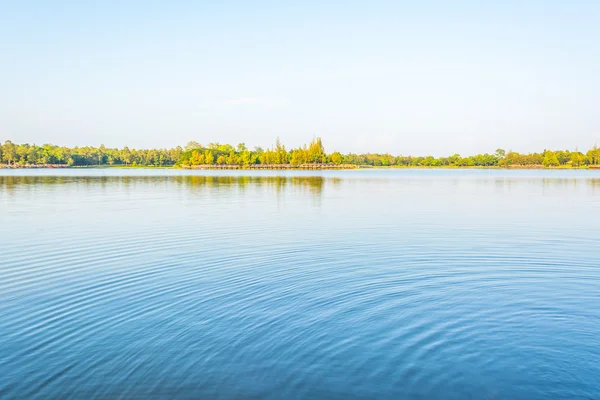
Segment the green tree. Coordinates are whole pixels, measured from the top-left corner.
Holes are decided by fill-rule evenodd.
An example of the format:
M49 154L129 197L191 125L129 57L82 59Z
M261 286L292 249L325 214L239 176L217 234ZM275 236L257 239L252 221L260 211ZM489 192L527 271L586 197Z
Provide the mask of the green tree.
M252 153L246 149L241 152L239 156L239 160L240 164L246 166L252 164Z
M274 163L277 164L285 164L288 162L287 157L287 152L284 145L282 145L280 140L279 137L276 140L275 152Z
M15 160L17 156L16 146L9 140L8 141L7 139L2 147L2 160L6 162L10 166Z
M331 162L338 165L342 164L342 157L341 153L337 152L335 152L330 155Z
M557 166L559 165L559 161L556 155L553 151L548 150L544 152L544 157L542 163L545 167L553 166Z
M558 150L554 152L554 153L557 159L558 159L559 165L565 165L569 162L571 161L571 153L567 150Z
M587 156L589 163L593 165L597 165L600 164L600 148L598 148L596 144L592 149L587 152Z
M572 165L577 167L578 169L585 161L586 157L576 149L576 151L571 153L571 161Z
M27 144L23 144L25 145L20 145L16 146L16 161L20 164L26 164L28 163L27 158L30 146Z
M215 158L213 152L209 150L206 150L204 154L205 158L205 163L209 165L215 164L214 163Z
M168 151L168 156L169 164L174 164L180 159L183 152L183 150L180 145L174 148L169 150Z
M313 163L322 163L326 161L325 155L325 151L322 143L321 138L315 138L310 144L308 150L308 162Z
M235 165L239 164L239 159L234 151L233 152L232 150L227 158L226 163L229 165Z
M189 160L189 164L192 165L201 165L205 163L205 154L204 154L197 150L193 150L191 153L191 156Z
M301 149L295 149L291 151L290 159L290 163L291 165L296 167L305 163L306 163L306 152L305 150L300 148Z
M121 151L120 158L122 163L126 164L124 165L129 165L131 162L132 155L130 150L126 145Z

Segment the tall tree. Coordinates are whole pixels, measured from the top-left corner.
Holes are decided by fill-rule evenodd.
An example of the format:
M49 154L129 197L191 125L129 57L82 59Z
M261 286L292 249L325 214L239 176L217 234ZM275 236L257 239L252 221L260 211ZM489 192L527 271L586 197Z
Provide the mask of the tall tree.
M11 165L15 160L17 156L16 146L9 140L7 140L2 147L2 159L9 165Z
M557 166L559 165L559 161L556 155L553 151L547 150L546 150L544 154L544 157L542 162L545 167L553 166Z
M322 143L321 138L315 138L310 144L308 150L308 162L315 163L321 163L325 162L325 151Z

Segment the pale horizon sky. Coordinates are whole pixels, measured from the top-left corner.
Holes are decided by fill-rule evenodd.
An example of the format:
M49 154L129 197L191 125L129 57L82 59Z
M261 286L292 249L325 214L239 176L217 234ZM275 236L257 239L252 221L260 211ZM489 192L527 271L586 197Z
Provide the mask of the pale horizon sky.
M431 155L490 153L499 148L524 152L552 149L588 149L600 141L600 1L592 1L362 1L126 1L106 0L102 2L9 0L0 3L0 77L0 141L119 147L174 147L192 141L271 146L278 136L287 147L296 147L320 135L328 151Z

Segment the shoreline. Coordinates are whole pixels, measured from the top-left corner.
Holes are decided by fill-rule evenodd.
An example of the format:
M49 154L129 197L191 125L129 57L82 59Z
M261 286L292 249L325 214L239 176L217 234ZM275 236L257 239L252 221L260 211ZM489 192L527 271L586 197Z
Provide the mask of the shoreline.
M260 164L246 165L222 165L170 166L150 166L138 165L134 166L120 165L103 165L73 166L57 164L29 165L8 164L0 164L0 169L172 169L195 170L302 170L346 170L369 169L504 169L509 170L513 169L526 170L600 170L600 165L588 165L579 167L565 166L559 166L545 167L542 165L528 165L490 166L382 166L360 165L344 164L340 165L330 164L306 164L297 166L293 166L288 164L274 165L264 165Z

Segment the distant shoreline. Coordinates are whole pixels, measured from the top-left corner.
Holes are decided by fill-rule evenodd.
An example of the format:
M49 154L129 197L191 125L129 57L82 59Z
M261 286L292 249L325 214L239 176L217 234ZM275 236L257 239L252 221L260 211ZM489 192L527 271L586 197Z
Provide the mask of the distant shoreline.
M273 165L264 165L260 164L250 165L226 165L164 166L140 165L133 166L129 165L100 165L72 166L60 164L45 164L41 165L35 164L24 165L16 164L9 165L5 164L0 164L0 169L170 169L193 170L270 170L274 171L281 170L345 170L368 169L502 169L511 170L515 169L528 170L600 170L600 165L586 165L578 167L568 166L553 166L547 167L543 165L520 165L498 166L390 166L353 165L351 164L340 165L330 164L309 164L294 166L289 164Z
M31 168L102 167L108 166L130 168L175 167L190 169L211 169L310 170L373 168L460 168L571 169L600 168L600 148L595 146L584 153L578 150L547 150L537 153L521 153L499 149L492 153L477 154L464 157L458 154L441 157L427 156L393 155L386 153L343 154L337 151L327 153L320 138L314 138L311 142L300 147L288 149L277 139L275 145L266 149L256 147L250 151L243 142L236 145L213 143L203 146L197 142L191 141L184 147L179 146L169 149L140 149L96 147L69 147L46 144L41 146L26 144L15 144L8 140L0 146L0 163L13 167Z

